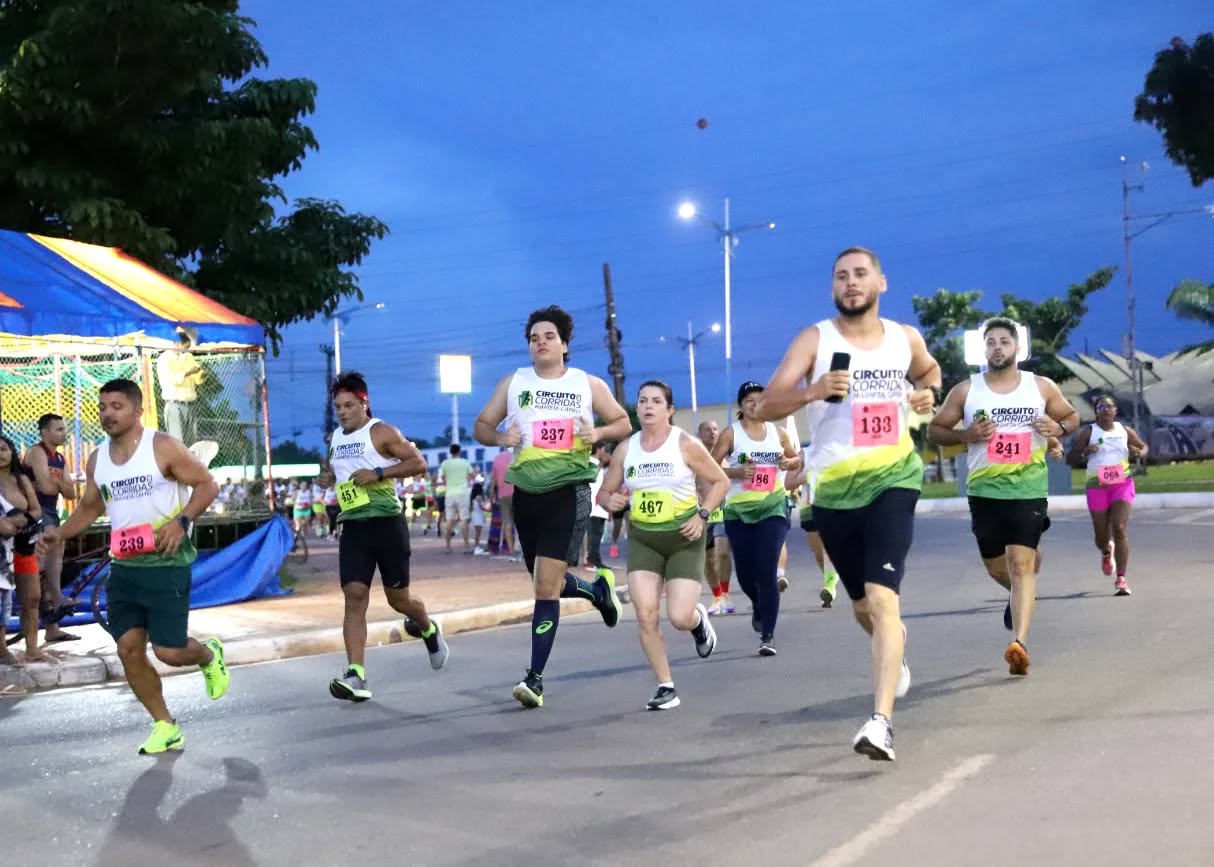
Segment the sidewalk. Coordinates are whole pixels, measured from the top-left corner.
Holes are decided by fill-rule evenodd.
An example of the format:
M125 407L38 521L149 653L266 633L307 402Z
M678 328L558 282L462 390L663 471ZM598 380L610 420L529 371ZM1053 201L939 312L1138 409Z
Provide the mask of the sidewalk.
M312 539L307 564L294 569L296 583L290 595L191 611L190 634L198 639L217 635L225 644L225 659L231 666L344 650L341 632L343 600L337 577L337 543ZM522 563L497 558L462 554L462 541L453 539L453 554L445 554L443 541L416 533L412 539L411 590L442 623L445 635L529 620L533 605L531 582ZM124 679L112 639L99 625L68 627L81 641L51 645L46 648L58 663L33 663L15 668L0 665L0 690L9 685L9 696L32 690L86 685ZM401 616L387 604L377 578L372 590L368 618L368 646L414 640L403 634ZM563 616L593 611L588 601L562 600ZM153 665L164 675L188 673L194 669L174 669L152 658ZM623 560L609 564L623 581Z

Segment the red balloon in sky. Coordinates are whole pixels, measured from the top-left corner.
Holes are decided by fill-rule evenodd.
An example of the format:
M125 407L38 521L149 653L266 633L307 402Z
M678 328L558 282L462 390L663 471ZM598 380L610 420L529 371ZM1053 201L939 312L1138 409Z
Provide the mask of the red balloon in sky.
M705 118L701 118L696 121L696 125L698 129L702 130L706 129L709 125L709 121Z

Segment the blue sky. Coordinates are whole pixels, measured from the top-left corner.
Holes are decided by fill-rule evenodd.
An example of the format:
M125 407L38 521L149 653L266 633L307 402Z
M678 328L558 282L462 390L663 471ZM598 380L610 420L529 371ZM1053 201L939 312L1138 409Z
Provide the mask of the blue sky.
M437 392L437 354L472 353L474 393L461 399L461 419L468 427L499 377L527 361L521 327L531 308L557 302L577 314L572 363L607 378L601 264L612 266L630 395L645 377L668 378L679 404L689 402L687 356L671 338L724 319L722 264L711 229L676 218L677 203L690 198L719 221L723 198L730 195L734 223L773 219L777 230L744 235L733 264L734 375L766 379L795 331L830 314L829 267L837 249L860 243L881 253L891 286L881 309L892 318L914 321L910 298L938 289L982 289L992 304L1003 291L1042 300L1104 265L1122 266L1120 156L1151 164L1131 202L1137 214L1161 214L1214 204L1214 188L1196 189L1164 156L1158 132L1132 121L1132 103L1157 50L1176 34L1190 40L1210 24L1207 5L1199 2L1010 2L1001 4L792 2L571 4L491 2L348 4L335 19L334 4L317 0L256 0L242 4L272 62L265 75L310 77L319 84L318 112L309 119L322 146L285 185L290 195L333 197L392 226L359 272L368 302L386 302L385 310L355 314L342 339L343 366L368 374L376 410L416 437L434 438L450 421L450 399ZM1178 213L1133 243L1140 347L1158 354L1210 336L1162 309L1168 290L1183 277L1214 280L1214 218ZM274 438L319 441L328 325L318 321L288 328L283 352L269 367ZM1126 326L1125 283L1122 274L1098 296L1071 349L1118 348ZM697 356L701 404L725 398L723 341L709 336Z

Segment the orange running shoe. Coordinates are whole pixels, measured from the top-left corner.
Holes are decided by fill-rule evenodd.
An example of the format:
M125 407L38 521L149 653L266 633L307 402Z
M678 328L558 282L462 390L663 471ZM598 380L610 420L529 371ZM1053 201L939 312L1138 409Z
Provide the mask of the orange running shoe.
M1017 640L1010 643L1005 652L1004 658L1009 667L1009 674L1020 676L1027 675L1030 662L1026 647L1023 643Z

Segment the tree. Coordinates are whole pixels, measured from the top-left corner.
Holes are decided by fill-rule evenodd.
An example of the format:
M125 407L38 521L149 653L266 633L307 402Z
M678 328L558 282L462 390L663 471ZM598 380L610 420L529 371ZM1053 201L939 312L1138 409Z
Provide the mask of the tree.
M1175 163L1186 169L1195 188L1214 177L1214 32L1199 35L1191 47L1178 37L1171 39L1170 47L1157 53L1154 64L1147 74L1142 93L1135 98L1134 120L1152 125L1162 132L1168 157Z
M320 463L323 457L320 451L303 447L292 439L288 439L273 447L271 451L273 464L295 464Z
M0 226L115 246L265 325L275 349L285 324L333 313L344 298L361 298L357 277L347 269L359 263L388 228L374 217L346 213L337 202L304 198L288 207L279 180L297 169L318 142L301 119L315 109L316 85L306 78L262 80L249 75L268 60L251 31L254 22L238 14L238 0L58 0L8 0L0 5Z
M971 369L964 361L963 332L975 328L993 315L1005 315L1028 327L1032 344L1030 359L1023 367L1061 383L1073 375L1058 358L1068 342L1070 335L1088 312L1087 299L1090 294L1106 287L1116 272L1116 268L1106 267L1093 273L1083 281L1069 286L1065 295L1035 302L1006 293L1000 297L1002 310L986 312L977 307L983 292L973 291L956 293L940 288L933 296L915 296L912 300L928 348L941 364L946 391L970 375Z
M1191 279L1185 279L1174 288L1167 299L1166 306L1180 318L1200 322L1214 327L1214 284L1207 284Z

